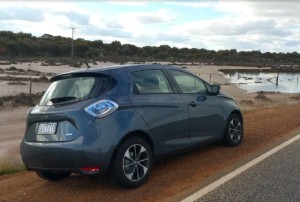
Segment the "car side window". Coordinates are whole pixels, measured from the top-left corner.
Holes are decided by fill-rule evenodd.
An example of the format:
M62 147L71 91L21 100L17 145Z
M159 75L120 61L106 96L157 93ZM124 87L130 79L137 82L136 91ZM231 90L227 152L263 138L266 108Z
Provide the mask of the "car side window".
M167 79L164 74L161 70L143 70L141 71L131 72L131 76L133 83L133 93L136 94L152 94L173 93L172 89Z
M190 94L194 94L198 93L203 94L207 94L207 89L203 81L200 79L192 75L188 74L184 72L174 70L170 70L170 71L180 88L182 92L183 93Z

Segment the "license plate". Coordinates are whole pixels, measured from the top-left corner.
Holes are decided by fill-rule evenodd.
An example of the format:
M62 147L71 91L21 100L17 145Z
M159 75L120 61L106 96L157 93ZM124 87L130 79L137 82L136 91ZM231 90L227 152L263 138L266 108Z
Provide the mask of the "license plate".
M39 124L37 134L55 134L57 126L57 123L55 122L44 122L46 123L41 123Z

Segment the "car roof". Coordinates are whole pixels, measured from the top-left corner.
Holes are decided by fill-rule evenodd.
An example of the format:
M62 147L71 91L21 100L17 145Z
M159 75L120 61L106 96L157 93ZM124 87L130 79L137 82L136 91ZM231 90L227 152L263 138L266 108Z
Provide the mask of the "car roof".
M87 69L82 69L75 72L101 72L107 70L124 69L137 68L141 67L142 68L146 66L159 67L163 66L160 64L128 64L124 65L115 65L111 66L95 67Z
M164 66L165 67L178 69L182 69L180 67L171 65L153 64L128 64L124 65L115 65L111 66L95 67L83 69L75 70L63 73L61 74L78 73L90 72L89 73L97 72L101 73L101 72L113 70L120 69L142 69L146 67L155 67L160 68Z
M153 68L162 68L164 67L168 69L175 69L183 71L185 71L184 69L178 66L171 65L153 64L126 64L124 65L115 65L111 66L95 67L83 69L75 70L59 74L55 76L50 79L51 82L65 75L75 74L86 73L84 74L88 73L93 74L93 73L110 74L110 71L113 70L123 69L132 70L140 70L138 69L144 70L150 67Z

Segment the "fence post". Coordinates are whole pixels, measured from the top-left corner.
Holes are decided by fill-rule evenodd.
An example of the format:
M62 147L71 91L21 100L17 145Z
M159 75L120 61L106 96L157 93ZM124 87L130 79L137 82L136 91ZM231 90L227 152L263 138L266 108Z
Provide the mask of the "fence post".
M32 90L32 80L30 75L30 78L29 89L29 93L31 96Z

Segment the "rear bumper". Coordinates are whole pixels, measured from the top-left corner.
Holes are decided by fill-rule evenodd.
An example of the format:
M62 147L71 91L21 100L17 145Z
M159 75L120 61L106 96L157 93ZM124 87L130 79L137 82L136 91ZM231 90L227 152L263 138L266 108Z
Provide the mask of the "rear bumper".
M94 167L96 166L100 168L98 174L104 174L107 170L109 166L111 155L112 157L112 150L107 150L107 152L103 152L101 149L93 148L93 145L89 146L83 146L83 141L81 137L75 140L70 142L40 143L42 142L27 142L23 140L20 146L20 150L22 159L28 171L29 170L37 170L56 171L73 172L85 174L88 174L80 169L86 167Z

